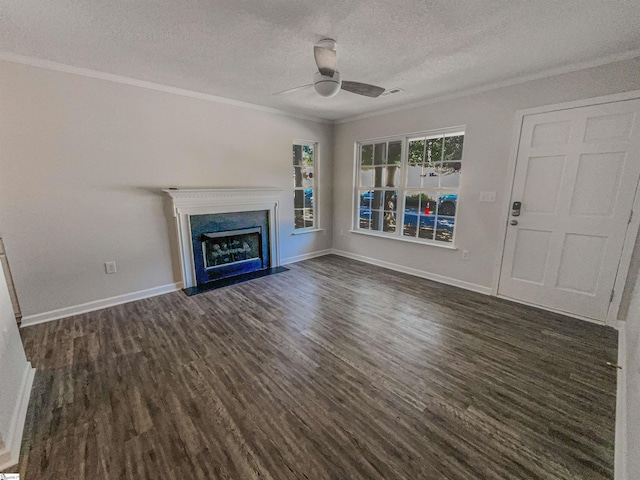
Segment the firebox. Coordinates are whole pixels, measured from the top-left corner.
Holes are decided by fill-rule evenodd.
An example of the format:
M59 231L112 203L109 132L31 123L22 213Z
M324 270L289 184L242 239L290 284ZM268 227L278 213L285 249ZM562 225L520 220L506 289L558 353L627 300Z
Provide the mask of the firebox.
M194 262L197 285L202 285L212 281L269 268L269 246L268 211L249 211L219 214L194 215L190 216Z
M222 266L259 261L261 266L261 227L230 231L204 233L201 238L203 243L203 250L205 269L209 271L220 268Z

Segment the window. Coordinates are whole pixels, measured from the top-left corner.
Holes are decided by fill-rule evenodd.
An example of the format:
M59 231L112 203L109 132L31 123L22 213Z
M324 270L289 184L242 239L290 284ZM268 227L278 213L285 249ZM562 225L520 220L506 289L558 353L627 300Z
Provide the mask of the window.
M315 173L317 145L316 143L293 143L293 166L294 188L294 221L295 229L312 229L317 228L316 219L317 194Z
M354 224L357 231L442 245L453 245L458 204L464 133L460 128L450 130L362 142L358 143L356 202Z

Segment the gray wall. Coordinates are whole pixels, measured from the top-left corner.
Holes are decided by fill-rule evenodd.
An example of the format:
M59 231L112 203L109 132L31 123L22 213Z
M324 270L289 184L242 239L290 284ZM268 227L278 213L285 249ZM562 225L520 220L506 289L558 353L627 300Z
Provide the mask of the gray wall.
M174 283L180 279L172 221L167 214L167 201L158 191L169 186L188 187L269 186L285 189L281 213L281 258L286 259L332 247L482 288L490 287L502 239L499 232L507 193L507 166L513 141L515 113L519 109L640 89L640 59L634 59L396 112L344 123L334 126L307 120L7 62L0 63L0 225L22 307L26 316ZM347 232L351 226L354 141L439 128L466 124L465 150L457 235L457 251L363 236ZM293 236L293 208L291 202L291 140L317 140L320 144L321 224L328 232ZM480 191L497 191L497 203L478 203ZM119 273L106 276L103 262L116 260ZM462 261L461 250L470 250L470 258Z
M293 236L293 187L291 143L295 139L319 141L321 217L320 226L330 229L332 214L332 126L277 114L7 62L0 62L0 226L23 312L26 316L170 284L181 280L172 220L167 214L167 198L159 190L168 187L276 187L286 190L281 200L279 235L282 260L331 247L331 231ZM103 262L117 261L118 274L105 275Z
M620 360L623 367L621 374L625 376L626 394L621 403L625 404L626 417L626 450L627 474L625 478L629 480L640 478L640 457L637 453L640 442L640 282L638 282L633 293L628 316L624 326L625 330L626 348L625 356ZM617 444L615 448L621 448Z
M494 90L489 92L421 106L411 109L338 124L335 129L334 166L334 248L344 251L470 284L485 289L491 286L495 267L503 239L500 230L508 194L507 169L515 134L514 126L517 110L533 107L640 89L640 59L634 59ZM459 212L456 240L457 251L349 233L351 227L354 153L354 142L379 137L455 126L466 125L463 166L460 189ZM478 203L480 191L497 191L497 203ZM462 249L470 251L470 259L462 260L461 253Z

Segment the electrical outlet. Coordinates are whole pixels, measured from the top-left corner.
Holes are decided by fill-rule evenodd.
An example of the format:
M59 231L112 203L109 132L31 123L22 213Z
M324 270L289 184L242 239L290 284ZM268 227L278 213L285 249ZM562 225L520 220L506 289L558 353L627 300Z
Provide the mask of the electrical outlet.
M469 258L469 251L467 250L463 250L462 253L462 259L464 260L468 260Z
M111 261L109 262L105 262L105 270L107 274L117 273L116 272L116 263L115 261Z
M486 202L491 203L496 201L496 192L480 192L480 196L479 201L482 202Z

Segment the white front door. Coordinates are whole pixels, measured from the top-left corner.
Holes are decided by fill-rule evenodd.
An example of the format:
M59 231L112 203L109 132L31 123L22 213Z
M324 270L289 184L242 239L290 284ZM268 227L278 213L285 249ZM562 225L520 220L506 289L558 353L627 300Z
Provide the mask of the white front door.
M511 202L521 202L520 215L515 217L510 211L498 292L502 296L600 321L606 319L640 173L640 99L523 116Z

